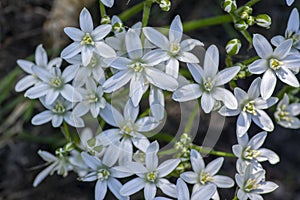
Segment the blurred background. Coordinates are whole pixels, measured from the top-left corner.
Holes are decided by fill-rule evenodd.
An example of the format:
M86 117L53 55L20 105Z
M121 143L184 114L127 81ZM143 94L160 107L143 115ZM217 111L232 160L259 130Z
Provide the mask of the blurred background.
M38 148L52 152L61 144L62 135L59 129L54 129L48 124L37 127L32 126L30 122L32 116L42 110L38 103L25 99L22 94L17 94L14 90L15 83L25 74L16 66L16 59L33 59L36 46L42 43L47 50L50 57L58 56L60 51L70 42L63 32L63 28L67 26L78 26L79 11L84 7L88 7L92 14L96 26L99 24L99 8L96 0L0 0L0 200L30 200L34 199L51 200L57 199L72 200L85 200L94 198L94 183L82 183L76 180L76 175L71 173L66 179L55 175L49 177L36 188L31 187L34 177L41 171L43 162L37 154ZM300 143L300 130L288 130L276 125L275 131L268 135L265 147L273 150L278 153L281 159L280 163L274 166L264 162L263 166L267 169L267 179L275 182L280 186L273 194L264 195L265 199L279 200L284 199L296 200L300 198L300 153L299 149ZM154 26L165 26L169 24L175 15L180 14L183 22L225 14L221 8L221 0L173 0L170 12L164 12L156 5L152 8L149 25ZM286 7L285 0L263 0L254 7L254 14L266 13L272 17L272 27L268 30L256 26L249 28L249 33L261 33L269 39L275 35L283 35L285 30L289 14L294 6L299 8L300 4L298 0L290 7ZM233 27L231 23L203 28L185 34L203 41L207 48L210 44L216 44L221 54L221 66L224 66L225 54L225 46L228 40L235 37L244 38ZM216 150L231 151L231 146L237 143L235 133L235 123L234 118L228 118L220 139L216 146ZM113 9L107 9L108 15L118 14L139 2L138 0L116 0ZM221 172L234 178L235 170L235 159L227 158ZM254 55L253 49L248 49L247 42L243 39L242 55L249 56ZM221 190L221 199L232 199L235 189L230 190ZM141 20L141 12L125 22L128 27ZM167 126L171 132L177 120L176 116L170 116ZM244 89L248 87L251 79L247 81L242 81L237 84ZM199 131L200 137L196 140L201 140L201 135L206 128L204 122ZM251 135L260 131L253 125L250 131ZM209 119L209 115L201 115L205 123ZM241 6L248 1L242 0L237 2ZM172 106L168 106L170 110L172 113ZM107 199L114 198L107 195ZM283 86L279 84L278 89Z

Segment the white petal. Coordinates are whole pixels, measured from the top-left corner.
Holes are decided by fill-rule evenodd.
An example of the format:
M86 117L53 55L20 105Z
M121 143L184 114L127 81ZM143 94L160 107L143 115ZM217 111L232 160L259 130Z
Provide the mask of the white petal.
M132 102L134 106L138 106L141 100L144 93L148 87L148 85L144 79L141 73L135 73L132 78L130 82L130 87L129 96L132 101Z
M215 98L217 100L222 101L227 108L232 109L237 109L238 107L238 103L235 97L231 92L226 89L220 87L216 87L212 93L213 98Z
M183 29L180 17L178 14L173 20L170 27L169 34L169 38L170 42L175 42L179 43L180 42L182 37Z
M33 185L33 187L37 187L52 171L56 166L56 163L54 163L52 164L43 170L38 174L34 180Z
M35 76L29 75L27 76L26 76L18 81L15 87L15 89L18 93L19 92L23 91L32 86L36 83L38 82L37 78L33 77Z
M36 64L40 67L46 67L48 62L47 52L45 50L41 44L36 48L35 55L35 60Z
M180 177L186 182L192 184L196 184L198 181L199 175L197 173L190 171L185 172L181 173Z
M259 57L266 59L268 59L273 53L273 49L269 42L268 41L265 37L259 34L254 34L253 41L253 45Z
M107 181L102 181L98 180L96 183L95 190L95 200L102 200L104 199L107 192Z
M146 161L145 159L147 169L150 171L153 171L157 169L158 163L158 158L157 153L159 149L159 146L157 141L152 142L147 148L146 153Z
M175 78L179 77L178 76L179 68L179 64L178 60L174 58L170 58L167 62L166 67L165 65L166 73L174 77Z
M300 87L300 86L299 82L294 74L287 68L283 66L281 68L275 71L276 74L279 79L283 82L291 86L296 87Z
M261 74L265 72L268 68L268 64L269 64L266 59L260 59L256 60L249 65L248 66L249 71L253 74Z
M117 57L119 58L115 58L111 60L109 59L104 60L105 62L110 61L106 64L108 64L112 67L119 70L124 70L128 68L127 65L129 65L132 61L130 59L123 57Z
M297 8L294 8L291 13L289 17L288 23L287 25L286 32L285 34L287 35L291 33L295 33L299 31L299 14ZM291 5L294 0L287 0L287 4L290 5Z
M66 27L65 29L64 27L64 32L73 40L79 42L81 41L85 34L80 29L71 27Z
M120 190L122 187L122 183L121 185L120 181L114 178L110 178L108 181L108 187L110 190L118 200L128 200L129 198L130 197L123 196L120 194Z
M159 122L157 122L157 120L153 117L151 117L147 116L149 117L144 117L139 119L136 123L135 125L137 126L137 131L144 132L148 132L156 128L159 124Z
M125 106L124 111L124 118L127 119L131 119L129 120L134 121L136 120L139 113L139 108L138 106L134 106L131 100L128 100Z
M143 188L144 188L146 183L145 182L142 178L136 178L132 180L127 182L128 183L124 184L120 191L120 194L126 196L132 195L133 194L139 191Z
M257 110L257 115L252 117L253 120L256 125L257 125L264 130L269 132L274 130L274 126L272 121L268 115L262 110Z
M188 188L185 182L180 178L178 178L176 183L177 197L178 200L190 200L190 196Z
M240 109L229 109L225 107L227 106L223 106L218 112L220 115L225 116L235 116L239 114L240 113Z
M201 99L201 106L204 112L206 113L210 113L212 111L215 101L210 94L206 93L203 93Z
M106 6L110 8L113 6L114 2L114 0L101 0L102 3Z
M190 72L194 79L197 83L201 83L204 81L201 81L205 78L205 74L202 68L202 66L201 68L198 64L194 64L188 63L187 65Z
M290 52L291 48L293 44L292 39L288 39L290 40L287 40L283 42L277 47L276 47L274 51L273 56L280 60L285 58Z
M246 133L250 126L251 122L251 117L245 112L241 112L239 116L238 117L236 129L237 136L240 137L242 136Z
M97 27L92 31L91 36L93 37L94 41L97 41L97 43L110 33L110 32L112 28L113 27L109 24L103 24L105 25L101 25Z
M212 176L214 176L220 169L223 163L224 159L225 158L222 157L218 158L212 161L208 164L207 165L205 169L205 172L207 172Z
M33 66L32 69L34 73L38 76L38 78L42 79L44 82L48 82L52 77L52 76L51 72L47 70L44 68L37 66Z
M119 158L119 164L123 166L126 166L126 164L132 161L133 152L133 148L132 143L130 139L122 139L119 148L120 153ZM107 157L108 158L110 159L111 158Z
M168 50L167 49L169 45L169 41L168 40L163 34L151 27L144 27L143 30L143 32L148 40L155 45L159 47L164 50Z
M260 94L261 78L259 77L255 79L251 84L247 92L248 92L248 95L250 99L256 99ZM240 93L243 93L242 90L239 90ZM244 95L241 96L243 96L247 99L248 98Z
M103 87L105 93L109 93L113 92L117 90L123 86L127 83L128 83L131 78L132 78L132 72L130 71L124 70L117 73L104 82Z
M214 179L213 182L214 183L216 184L218 188L230 188L234 186L234 181L230 178L226 176L218 175L217 175L212 178Z
M289 105L288 108L288 109L292 116L296 116L300 114L300 103L293 103Z
M279 44L283 42L285 39L283 36L279 35L278 35L276 36L275 36L271 39L271 43L275 46L279 46Z
M85 8L83 8L80 14L80 20L79 18L80 26L80 27L82 31L87 33L91 33L94 27L93 26L93 21L91 15L87 9Z
M108 45L103 42L97 42L96 45L97 53L101 56L105 58L115 57L116 55L115 51Z
M148 81L152 84L159 88L164 90L173 91L178 87L178 83L176 79L171 76L166 74L159 70L154 68L146 68L145 71L145 76Z
M170 183L167 179L160 179L157 185L161 190L163 193L167 195L175 198L177 195L176 193L176 189L175 185Z
M242 156L243 148L241 145L233 145L232 147L232 151L236 157L241 157ZM246 135L245 133L244 136Z
M197 84L188 84L178 89L174 92L172 96L173 100L181 102L189 101L191 100L198 99L202 94L202 92L199 85Z
M139 36L133 29L129 29L125 37L126 47L128 53L130 58L132 59L136 59L141 58L143 54L143 50L141 40Z
M48 85L44 84L40 84L38 85L37 85L29 89L25 92L24 96L29 98L31 99L35 99L43 96L47 94L49 87Z
M123 121L124 123L124 119L121 113L115 108L111 105L107 103L104 109L101 110L100 115L107 123L113 126L118 127L120 126Z
M102 164L101 162L97 157L93 156L92 156L86 152L82 152L81 155L82 160L84 161L87 166L94 170L97 170L100 166L101 168Z
M193 54L189 52L182 51L177 57L178 60L182 62L191 63L199 63L199 59Z
M196 47L197 46L204 46L204 44L198 40L192 39L186 39L182 41L181 44L181 49L184 51L190 51Z
M191 200L207 200L211 199L214 194L216 193L217 189L215 185L213 184L207 184L209 185L204 185L201 189L196 192L192 194Z
M259 152L260 154L258 158L256 158L260 161L262 161L261 158L262 158L269 161L271 164L275 164L279 162L280 161L280 157L274 152L268 149L262 148L260 150L259 148Z
M120 143L116 143L118 144L111 144L106 150L102 160L103 164L104 164L109 167L112 167L117 161L119 157L120 153L120 152L122 149L120 147Z
M215 78L216 80L216 86L224 85L225 84L232 80L237 74L240 70L240 67L239 66L235 66L233 67L227 68L223 70L220 71Z
M62 79L63 79L65 83L69 82L74 79L74 78L78 71L80 66L78 65L71 65L66 68L64 70L62 74Z
M144 194L145 200L153 200L156 194L156 189L157 191L156 185L152 183L146 183L145 186L144 190Z
M65 59L68 59L73 57L79 53L80 52L81 52L83 46L78 42L74 42L72 43L65 48L63 50L61 53L61 57Z
M166 51L162 50L152 50L148 52L142 57L143 62L147 63L148 66L153 66L157 65L162 62L167 60L168 58L169 60L169 57Z
M277 80L276 76L273 71L274 70L268 69L264 74L262 78L261 84L260 86L260 90L262 98L266 100L267 99L272 96L273 92L274 92Z
M263 132L265 131L261 132L257 134L251 138L248 144L251 148L251 149L256 150L261 147L265 140L267 136L267 132Z
M61 92L61 95L66 99L71 102L77 102L82 100L82 98L81 94L77 91L76 90L76 89L69 84L66 84Z
M278 188L278 185L270 181L266 181L266 183L265 181L263 185L262 183L259 188L259 189L263 190L258 192L258 193L262 194L269 193L273 191Z
M26 73L30 74L34 73L32 71L32 66L35 64L31 62L26 60L19 59L18 58L17 63Z
M206 51L204 61L204 70L207 76L212 78L213 77L217 74L219 62L219 52L216 46L215 45L211 45Z
M198 151L192 149L190 153L190 158L192 167L195 173L196 172L198 174L204 169L205 165L203 160L202 157Z
M171 173L178 165L181 162L180 159L170 159L163 162L163 163L158 166L157 170L159 173L159 177L164 177Z
M48 106L49 105L53 104L55 100L56 100L60 93L58 91L51 88L52 89L49 89L46 95L45 102Z
M82 64L85 66L87 66L90 62L93 55L93 51L94 47L86 46L87 45L83 46L81 53L82 60Z
M53 115L52 120L52 126L56 128L57 127L58 127L62 124L63 120L63 116Z

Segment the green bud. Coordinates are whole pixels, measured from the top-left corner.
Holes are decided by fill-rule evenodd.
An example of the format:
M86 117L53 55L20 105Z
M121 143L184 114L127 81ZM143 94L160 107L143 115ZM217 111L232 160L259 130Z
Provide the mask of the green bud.
M244 11L239 14L240 18L246 20L244 19L248 19L249 15L247 12Z
M238 54L239 51L242 45L241 46L241 41L238 39L233 39L229 41L228 42L225 48L227 53L227 54L231 55L235 55Z
M122 23L118 22L116 22L112 27L113 31L119 32L119 33L123 31L124 28Z
M69 152L74 149L74 144L70 142L65 145L64 146L64 151Z
M271 22L272 21L270 16L266 14L261 14L257 16L256 19L256 23L259 27L260 26L264 28L268 28L266 29L270 28Z
M253 16L249 16L247 20L247 24L250 26L253 26L255 23L255 18Z
M156 0L156 1L159 5L162 10L165 11L169 11L171 7L171 1L169 0Z
M224 11L228 13L230 13L236 10L237 8L236 1L234 0L225 0L223 4Z
M94 147L96 144L96 138L92 138L88 140L87 143L89 147Z
M65 150L64 149L60 147L61 148L59 148L55 150L55 154L58 156L63 157L65 153Z
M250 16L252 14L253 10L251 7L247 6L245 6L242 10L242 12L245 12L249 14Z
M107 24L111 23L110 17L106 15L105 16L101 18L101 24Z
M246 30L248 28L248 24L243 20L241 20L235 23L235 28L238 30L243 31L241 30Z

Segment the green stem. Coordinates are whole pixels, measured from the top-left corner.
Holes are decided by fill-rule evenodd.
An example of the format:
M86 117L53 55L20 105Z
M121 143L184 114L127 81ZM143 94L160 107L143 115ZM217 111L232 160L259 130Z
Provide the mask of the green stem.
M222 15L208 18L204 19L196 20L188 22L183 23L183 28L184 32L187 32L192 31L199 28L211 26L216 25L218 25L231 22L233 21L232 17L228 14L224 15Z
M236 13L240 12L243 8L247 6L251 7L257 3L261 1L262 0L253 0L249 1L245 4L236 10Z
M134 15L141 11L142 10L144 6L144 2L140 2L142 3L139 3L132 7L126 10L119 15L119 18L123 21L125 21L129 19Z
M217 151L210 149L212 148L205 147L194 145L191 147L193 148L200 152L201 153L209 154L218 156L231 157L237 157L234 154L226 152L221 151Z
M69 131L68 126L65 121L64 123L63 121L63 128L65 137L67 140L67 141L71 142L72 141L71 136Z
M104 18L106 15L106 10L104 5L101 0L99 0L100 11L101 17L102 18Z
M142 27L146 27L148 23L149 18L152 4L152 3L153 2L148 0L144 2L143 13L142 23Z
M250 58L242 62L242 64L247 65L251 64L253 62L258 59L260 58L257 56L254 57Z

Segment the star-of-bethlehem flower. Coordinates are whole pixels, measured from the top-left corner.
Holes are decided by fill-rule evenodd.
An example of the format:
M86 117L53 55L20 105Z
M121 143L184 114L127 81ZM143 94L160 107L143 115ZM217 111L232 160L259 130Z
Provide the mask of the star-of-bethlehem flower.
M38 153L41 158L47 162L48 167L43 170L38 174L34 180L33 185L35 187L39 185L48 175L53 175L55 171L56 171L58 175L61 175L65 177L68 175L68 171L74 170L73 169L73 168L68 161L68 159L62 155L56 156L46 151L39 150Z
M263 200L263 198L261 194L269 193L273 191L277 188L278 188L278 185L273 182L269 181L265 181L265 170L263 170L257 171L253 170L253 166L251 164L246 167L244 174L236 174L235 177L236 182L239 187L239 189L237 193L237 196L239 200L245 200L249 199L254 200Z
M275 46L279 46L283 41L290 39L292 39L293 44L291 49L291 53L298 53L298 50L300 50L300 30L299 13L297 9L298 8L294 8L291 13L289 17L289 18L286 30L285 31L285 35L283 36L279 35L275 36L271 39L271 43Z
M101 85L97 86L95 81L91 78L86 80L86 88L77 88L77 89L81 94L83 98L81 102L78 103L75 107L73 112L78 116L82 116L89 112L90 110L90 112L95 119L99 114L100 110L104 108L106 104L106 100L103 96L103 90Z
M170 159L165 161L158 166L158 158L157 153L159 149L159 145L158 145L157 141L151 143L148 147L146 151L146 166L140 163L132 162L127 165L130 170L138 176L130 181L124 184L120 191L120 193L126 196L131 195L139 191L144 188L144 196L146 200L153 200L155 196L157 191L157 187L160 188L163 193L167 195L176 198L176 190L175 186L166 179L164 177L171 173L178 165L180 163L180 159Z
M101 113L101 117L109 124L118 128L109 129L102 132L98 137L99 140L106 144L110 144L107 151L115 151L114 157L109 158L112 159L118 159L120 165L126 165L126 163L132 161L133 151L133 145L138 149L146 153L146 149L150 143L148 139L142 133L148 132L156 128L160 124L154 118L149 116L137 119L139 112L139 107L134 107L132 101L129 99L124 108L123 115L118 111L111 106L105 107Z
M45 96L45 104L50 105L61 95L67 100L71 102L77 102L82 100L81 94L77 91L75 89L69 82L72 81L76 74L79 67L78 65L69 65L62 73L60 67L53 67L48 70L37 66L32 66L32 70L41 81L39 84L37 84L26 91L24 95L29 98L33 99Z
M114 194L117 199L124 200L129 200L129 196L124 196L120 194L120 189L122 188L122 184L121 183L117 178L123 178L132 175L132 173L127 171L128 170L121 166L114 166L115 162L116 161L110 160L110 157L105 158L101 161L98 157L89 155L86 151L81 153L82 158L86 165L90 168L90 172L85 176L80 178L80 180L87 182L98 181L96 182L95 191L95 200L103 200L105 197L107 192L107 188L109 188L112 193Z
M262 80L260 88L261 95L263 99L268 99L274 92L277 80L276 76L283 82L291 86L296 87L300 87L299 82L296 77L291 70L291 68L295 69L300 67L300 59L296 57L287 57L290 51L293 43L291 39L287 40L283 42L277 47L276 47L274 51L271 45L265 37L259 34L255 34L253 38L253 45L257 53L260 58L248 66L249 71L254 74L263 74Z
M44 98L40 98L40 101L48 110L42 112L36 115L32 118L32 124L35 125L40 125L48 122L51 121L53 127L59 127L63 122L64 121L70 125L74 127L82 127L84 126L84 122L80 117L75 115L70 111L72 108L73 104L70 102L62 98L58 98L55 102L50 105L46 105Z
M180 200L210 200L211 198L214 194L216 190L216 185L212 184L207 185L203 186L200 190L194 193L193 192L190 198L190 195L187 184L180 178L178 178L177 181L176 185L177 199ZM164 197L156 197L155 200L172 200L172 199Z
M274 152L270 150L265 148L261 148L267 136L267 132L262 132L258 133L249 140L248 134L247 133L242 136L237 138L238 140L238 144L232 146L233 153L238 157L238 161L236 162L243 162L247 165L251 162L256 168L258 164L259 166L258 162L268 161L272 164L274 164L278 163L280 159L278 155Z
M274 114L275 119L278 124L286 128L297 129L299 129L300 127L300 121L296 116L300 114L300 103L295 103L289 104L289 96L286 94L284 94L284 96L282 100L278 103L276 111Z
M251 84L247 92L247 93L243 90L237 87L234 90L234 94L237 100L239 105L237 109L229 109L224 106L219 110L219 113L224 116L234 116L239 115L237 120L236 131L237 136L240 137L246 133L250 126L252 121L261 128L266 131L273 131L274 127L273 122L264 110L270 107L275 104L279 99L275 97L271 97L266 100L260 97L260 93L261 77L257 77Z
M187 39L182 41L183 29L179 14L173 20L170 26L169 34L169 38L168 38L158 31L151 27L147 27L143 28L143 32L148 40L155 45L166 52L168 57L167 62L165 68L166 73L171 75L176 78L178 77L179 67L179 61L187 63L199 63L198 58L193 54L189 52L196 46L203 46L203 43L197 40L193 39Z
M62 62L62 58L55 58L49 61L49 64L47 54L45 50L41 44L39 45L38 45L35 51L35 63L25 60L21 59L17 60L17 64L29 75L27 75L18 81L15 87L15 91L19 92L23 91L34 85L35 85L41 81L35 74L32 70L32 67L35 66L43 68L48 70L52 68L54 66L60 66Z
M192 149L190 153L190 158L193 171L188 171L181 174L180 177L186 182L194 185L193 189L193 193L194 193L200 190L203 186L212 184L215 185L220 188L229 188L233 186L234 185L234 181L230 178L229 177L220 175L216 175L220 169L223 163L224 159L224 158L221 157L216 159L211 162L206 166L200 154L200 153L193 149ZM215 189L214 194L212 198L213 199L219 199L219 195L216 188Z
M226 107L232 109L236 109L238 105L236 99L233 94L222 86L232 80L239 71L240 70L239 66L227 68L218 72L219 57L219 53L217 47L212 44L207 50L205 54L204 62L204 66L203 68L196 64L188 64L188 68L192 75L196 83L190 84L185 85L176 90L173 94L172 98L176 101L183 102L195 99L201 98L201 106L204 112L208 113L212 111L216 101L222 101Z
M65 48L61 53L61 57L65 59L69 59L78 54L81 53L82 61L83 65L85 66L89 64L94 52L95 52L104 57L111 57L114 51L111 47L104 43L103 38L109 34L112 28L110 24L100 25L94 29L93 21L91 15L87 9L83 8L80 14L79 22L80 24L80 29L72 27L68 27L63 30L74 42Z
M142 46L142 42L138 34L134 30L130 29L126 34L125 39L126 47L129 58L124 57L120 57L113 59L109 61L111 67L116 69L120 71L111 77L103 84L104 92L106 93L110 93L120 88L130 81L129 97L130 97L135 107L138 105L143 95L149 87L149 83L161 89L173 91L177 88L178 84L175 78L154 67L168 58L167 53L161 50L151 50L146 53Z

